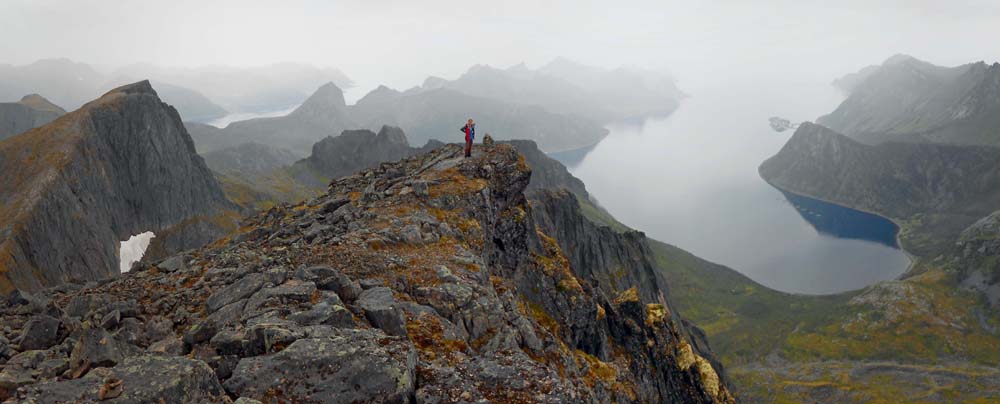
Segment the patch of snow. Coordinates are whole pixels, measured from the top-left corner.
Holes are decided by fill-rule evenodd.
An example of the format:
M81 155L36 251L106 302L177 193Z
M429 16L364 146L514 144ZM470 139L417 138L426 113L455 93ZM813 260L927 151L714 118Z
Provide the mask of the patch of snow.
M124 273L129 271L133 263L141 259L155 234L147 231L143 233L131 236L128 240L120 242L120 271Z

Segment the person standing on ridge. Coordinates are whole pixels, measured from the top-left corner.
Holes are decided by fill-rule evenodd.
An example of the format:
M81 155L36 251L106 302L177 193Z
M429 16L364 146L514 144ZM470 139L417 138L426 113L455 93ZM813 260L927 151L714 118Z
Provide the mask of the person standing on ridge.
M460 127L460 131L465 132L465 140L466 144L465 149L465 158L471 157L471 150L475 137L475 125L474 120L470 118L464 126Z

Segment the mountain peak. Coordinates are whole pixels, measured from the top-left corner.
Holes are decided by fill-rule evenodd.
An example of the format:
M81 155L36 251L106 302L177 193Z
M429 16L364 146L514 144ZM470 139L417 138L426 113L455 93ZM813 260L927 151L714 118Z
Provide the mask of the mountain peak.
M385 125L383 125L380 129L376 136L377 139L382 142L386 142L394 144L400 144L409 146L407 139L403 131L400 127Z
M67 113L64 109L53 103L39 94L28 94L21 98L21 100L17 103L24 105L31 107L31 108L43 111L55 112L61 114Z
M884 67L885 66L899 64L917 61L919 62L919 59L909 55L899 53L901 54L896 54L890 57L883 62Z
M303 103L303 105L316 104L330 104L343 105L345 104L344 100L343 91L334 82L329 82L319 87L309 98L308 98Z
M384 85L379 85L377 88L371 91L357 101L358 105L377 103L392 99L401 94L399 91Z
M153 88L149 80L143 80L133 83L120 86L105 94L113 94L117 93L128 94L151 94L156 95L156 92Z
M69 281L91 281L111 276L119 271L118 241L146 231L159 232L199 221L196 217L211 217L232 206L198 154L175 109L160 101L147 80L114 89L100 98L50 123L0 142L0 223L0 294L15 288L33 290ZM209 230L191 230L158 237L158 241L184 249L196 247L210 237ZM43 254L39 253L38 245L49 246Z
M319 118L334 115L341 115L346 108L346 102L342 91L334 82L329 82L321 86L296 109L292 114L299 115L307 115Z

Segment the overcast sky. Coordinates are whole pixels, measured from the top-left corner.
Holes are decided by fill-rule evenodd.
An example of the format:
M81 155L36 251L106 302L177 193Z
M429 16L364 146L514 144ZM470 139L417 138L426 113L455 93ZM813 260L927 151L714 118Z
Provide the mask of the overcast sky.
M401 89L417 84L428 74L453 77L477 62L503 67L523 61L535 67L559 55L598 66L632 65L670 70L683 84L717 80L719 75L742 77L765 73L809 75L828 78L883 60L894 53L905 53L940 64L953 65L971 61L1000 60L1000 1L855 0L825 1L794 0L756 1L519 1L402 1L380 0L349 1L63 0L0 0L0 63L25 64L41 58L64 57L108 68L141 61L168 66L193 66L209 64L256 65L287 61L337 67L366 87L382 83Z

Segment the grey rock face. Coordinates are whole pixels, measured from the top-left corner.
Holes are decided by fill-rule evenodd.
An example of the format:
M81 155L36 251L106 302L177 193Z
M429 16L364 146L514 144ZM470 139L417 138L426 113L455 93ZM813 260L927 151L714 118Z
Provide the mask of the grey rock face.
M529 192L528 196L536 205L532 212L541 230L558 240L572 267L582 276L597 279L605 292L613 296L621 291L636 287L643 301L667 304L667 283L659 274L653 262L653 255L646 243L645 235L637 231L619 233L609 228L596 225L582 215L577 200L566 191L551 190ZM622 274L615 272L627 265L633 269Z
M402 311L396 307L396 302L392 294L392 290L385 287L375 287L362 291L357 300L356 305L363 310L365 317L375 326L383 330L390 335L406 336L405 320Z
M414 369L416 358L412 345L405 339L388 337L374 330L335 330L328 337L299 339L280 352L271 356L242 359L233 372L233 376L225 383L225 389L238 396L263 397L269 390L280 389L282 396L292 401L305 400L327 403L349 403L361 401L407 403L415 382Z
M159 100L147 81L116 89L86 106L26 135L0 142L0 207L0 273L0 291L7 292L14 288L37 289L69 281L85 281L110 277L118 272L118 242L138 233L151 230L158 234L180 224L216 215L231 206L200 157L195 154L193 145L175 110ZM179 245L178 248L191 248L197 245Z
M7 103L0 103L0 140L19 134L48 123L63 115L66 111L37 94L32 94L23 97L19 102Z

